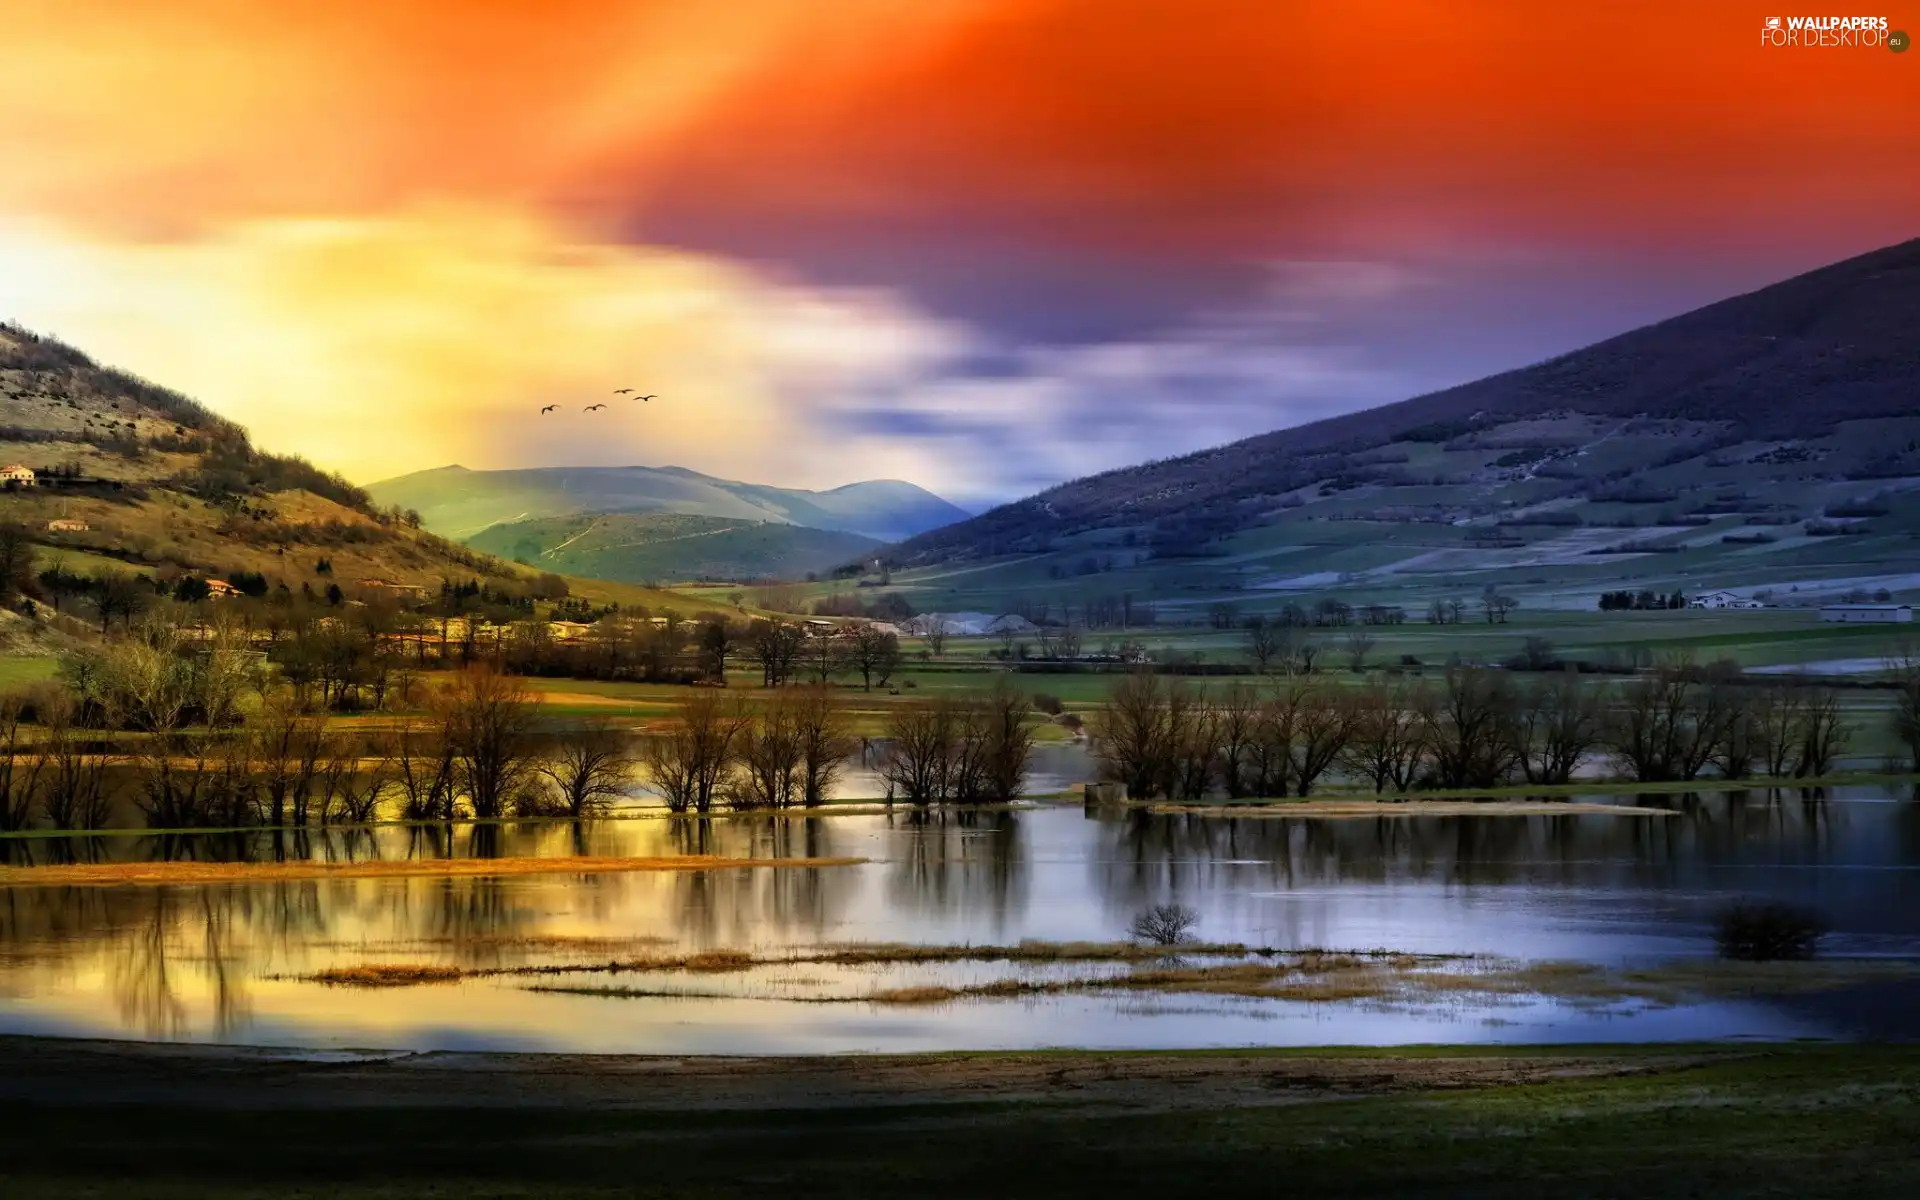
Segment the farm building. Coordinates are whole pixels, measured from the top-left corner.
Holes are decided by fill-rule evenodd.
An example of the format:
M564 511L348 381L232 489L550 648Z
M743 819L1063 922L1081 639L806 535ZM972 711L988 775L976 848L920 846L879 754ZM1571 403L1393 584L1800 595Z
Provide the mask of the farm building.
M73 518L59 518L49 521L46 527L49 532L84 532L90 530L90 525L84 520Z
M0 484L9 487L34 487L37 481L35 472L24 465L14 464L0 467Z
M216 579L207 579L206 583L210 599L223 599L242 595L240 589L224 580Z
M1735 593L1723 590L1703 593L1690 598L1687 602L1688 607L1698 609L1759 609L1763 607L1760 601L1741 596Z
M1907 623L1913 620L1911 605L1886 603L1825 604L1820 610L1820 620L1831 622L1864 623Z

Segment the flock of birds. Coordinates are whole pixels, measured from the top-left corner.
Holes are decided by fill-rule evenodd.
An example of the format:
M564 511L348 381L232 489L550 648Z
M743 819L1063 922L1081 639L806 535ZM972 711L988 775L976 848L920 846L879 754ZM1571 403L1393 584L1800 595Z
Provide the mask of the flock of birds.
M647 401L657 398L658 394L633 395L635 388L622 388L612 391L617 395L627 395L636 400ZM582 411L589 412L605 409L607 404L602 402L585 406ZM559 404L548 404L540 409L540 414L544 415L557 410Z

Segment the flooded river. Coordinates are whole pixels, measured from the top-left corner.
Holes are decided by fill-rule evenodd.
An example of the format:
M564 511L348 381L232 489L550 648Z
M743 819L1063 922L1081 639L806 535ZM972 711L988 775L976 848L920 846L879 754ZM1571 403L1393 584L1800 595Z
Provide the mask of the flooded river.
M143 859L243 860L714 854L764 858L859 857L856 866L458 878L352 878L157 886L16 886L0 888L0 1032L211 1040L294 1046L763 1053L1065 1046L1102 1047L1908 1035L1914 989L1886 982L1814 996L1739 995L1681 1004L1600 1003L1526 994L1405 1003L1091 991L905 1005L870 1001L877 992L1059 977L1067 968L986 962L764 963L737 970L600 971L595 964L714 950L803 959L808 948L855 943L930 945L1121 941L1144 906L1174 900L1199 913L1199 938L1285 948L1381 949L1630 966L1710 956L1712 914L1734 897L1782 898L1820 909L1834 924L1822 951L1841 956L1920 958L1920 804L1904 791L1853 787L1819 798L1759 793L1633 800L1672 808L1674 816L1437 817L1331 820L1178 815L1046 805L1014 811L672 819L656 814L591 822L274 834L0 840L0 858L15 865ZM462 969L457 981L379 988L338 987L307 978L330 969L399 964Z

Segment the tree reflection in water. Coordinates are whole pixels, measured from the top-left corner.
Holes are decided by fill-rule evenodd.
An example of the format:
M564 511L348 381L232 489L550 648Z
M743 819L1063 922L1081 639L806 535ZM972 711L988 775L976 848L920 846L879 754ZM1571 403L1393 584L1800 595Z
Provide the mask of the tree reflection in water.
M674 927L666 930L697 946L753 944L770 936L800 940L819 940L843 917L859 890L859 876L846 868L759 868L744 870L672 872L665 918ZM784 859L840 855L833 819L767 813L716 819L704 817L674 818L670 842L677 854Z
M1024 915L1028 899L1028 862L1020 812L999 810L913 808L887 816L887 827L900 834L900 849L893 855L887 882L889 901L909 913L945 917L960 912L986 914L996 934Z
M0 887L0 980L12 1011L100 1024L140 1037L223 1036L283 1002L296 1019L314 1020L313 995L287 1001L290 984L257 982L337 964L418 960L483 965L557 952L539 939L666 937L694 947L762 948L850 936L942 939L958 936L1120 936L1133 912L1166 899L1201 909L1203 935L1273 938L1289 944L1361 936L1389 945L1417 935L1474 948L1480 920L1495 938L1551 927L1597 937L1699 936L1710 905L1739 893L1809 901L1833 915L1842 929L1911 938L1910 871L1841 869L1920 864L1920 796L1842 791L1842 799L1794 789L1633 797L1674 817L1592 815L1303 819L1119 810L1087 820L1076 810L942 810L819 818L776 813L601 822L396 827L226 834L0 839L0 860L12 866L147 859L274 861L305 855L332 862L480 856L676 853L771 858L873 856L870 866L484 878L328 879L175 887ZM453 989L355 996L350 1003L403 1013L470 995ZM1063 902L1036 921L1027 912L1039 894ZM1502 889L1490 906L1466 887Z

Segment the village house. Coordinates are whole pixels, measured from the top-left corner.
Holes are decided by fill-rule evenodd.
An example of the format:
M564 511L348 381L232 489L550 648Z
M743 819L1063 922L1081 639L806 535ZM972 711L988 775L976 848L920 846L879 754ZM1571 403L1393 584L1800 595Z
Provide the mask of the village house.
M1907 623L1913 620L1912 606L1903 604L1881 603L1841 603L1821 606L1820 619L1826 622L1861 623Z
M214 579L207 579L206 583L210 599L224 599L242 595L241 590L224 580Z
M46 529L50 532L84 532L90 529L89 523L85 520L74 518L57 518L48 522Z
M1687 607L1697 609L1759 609L1765 606L1759 601L1732 592L1722 590L1698 594L1688 599Z
M11 488L33 487L36 483L36 473L31 469L19 463L0 467L0 486Z

